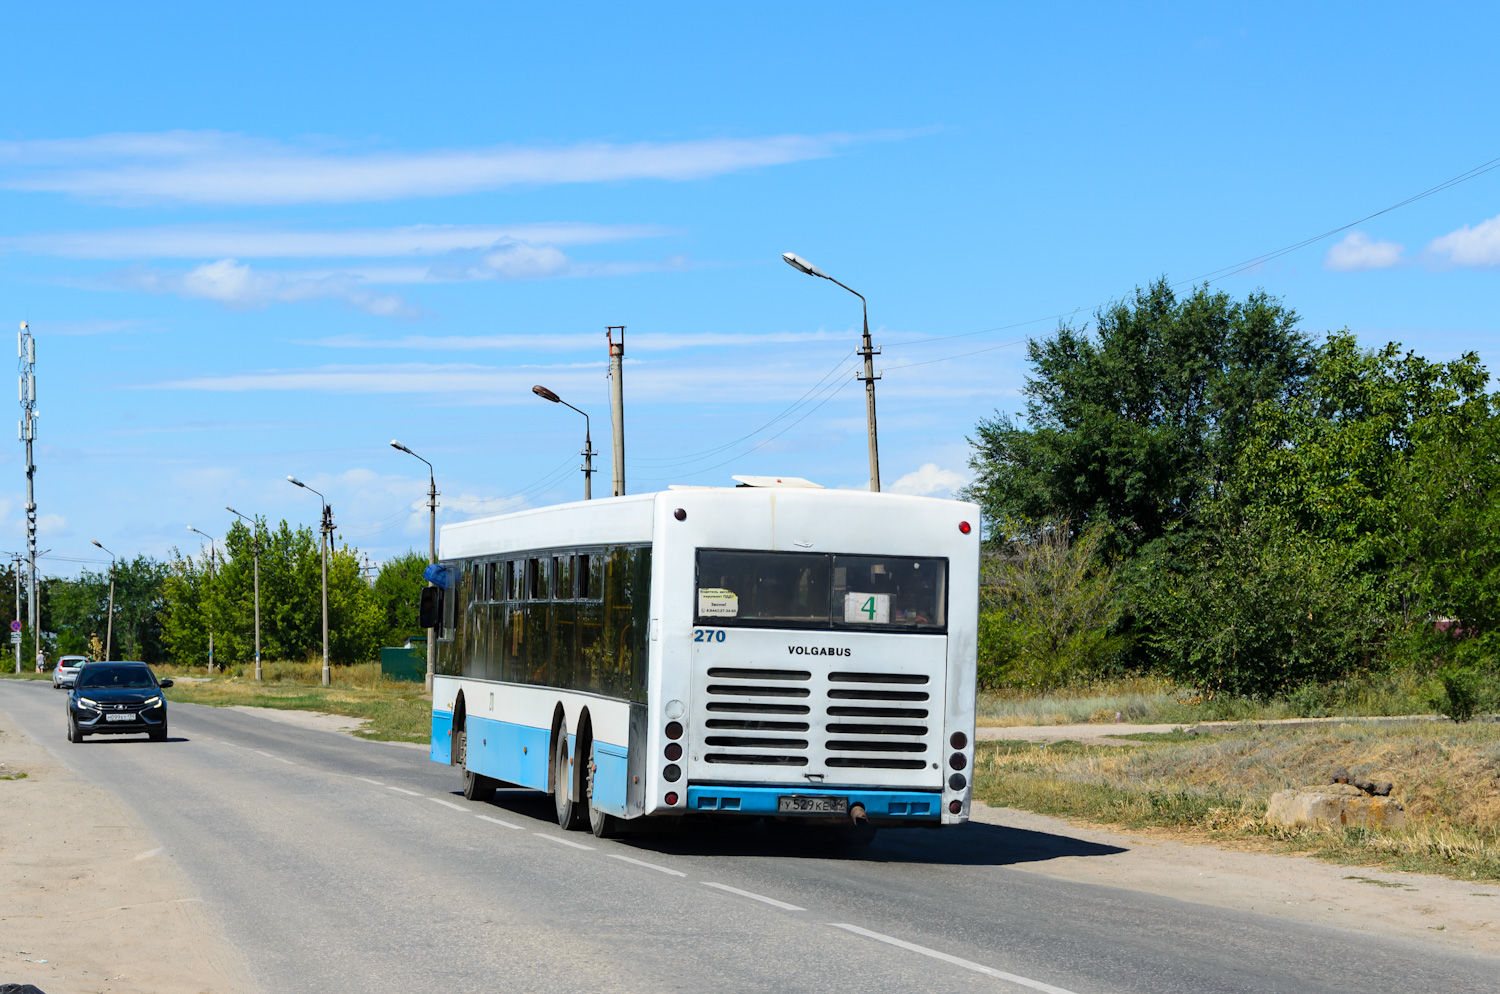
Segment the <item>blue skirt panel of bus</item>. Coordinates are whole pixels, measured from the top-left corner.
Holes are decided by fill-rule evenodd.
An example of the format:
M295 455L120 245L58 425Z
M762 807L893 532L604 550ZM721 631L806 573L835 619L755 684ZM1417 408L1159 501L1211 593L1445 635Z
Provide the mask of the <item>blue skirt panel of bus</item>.
M467 720L466 764L470 770L501 781L544 791L548 789L550 758L550 730L470 715Z
M877 790L818 785L782 787L722 786L688 786L687 808L694 812L713 812L758 815L778 815L778 797L792 795L847 797L849 805L862 804L871 818L901 818L937 820L940 816L941 795L937 792ZM789 813L787 817L800 817Z
M629 777L627 762L628 752L626 748L595 740L594 745L594 801L599 810L605 813L621 817L626 815L628 781Z
M451 764L451 749L452 713L434 709L432 713L432 732L430 760L447 765Z

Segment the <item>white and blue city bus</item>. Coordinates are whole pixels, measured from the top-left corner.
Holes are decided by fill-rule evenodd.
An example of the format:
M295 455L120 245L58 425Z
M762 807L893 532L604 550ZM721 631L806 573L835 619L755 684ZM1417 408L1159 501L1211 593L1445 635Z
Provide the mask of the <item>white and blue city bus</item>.
M972 503L891 494L823 489L805 481L744 477L737 488L675 487L667 491L566 504L443 526L440 564L428 569L442 593L424 600L424 621L438 628L431 759L462 768L465 797L487 800L504 783L552 792L560 825L610 835L622 820L693 815L763 817L775 824L833 825L867 839L877 826L955 825L968 819L973 754L980 510Z

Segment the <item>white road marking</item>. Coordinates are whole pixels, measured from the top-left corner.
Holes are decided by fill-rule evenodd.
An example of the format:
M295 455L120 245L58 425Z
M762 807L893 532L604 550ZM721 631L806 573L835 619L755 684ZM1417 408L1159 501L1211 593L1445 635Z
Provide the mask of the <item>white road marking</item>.
M476 815L479 819L511 829L523 830L523 826L518 825L485 815Z
M703 885L762 902L789 911L804 911L804 908L764 896L719 883L703 881Z
M583 850L593 850L595 847L585 845L562 838L538 832L533 834L538 837L557 843Z
M280 757L271 757L289 765L296 765L293 761Z
M363 777L355 777L355 779L374 785L383 786L383 782Z
M160 847L141 853L132 858L136 860L143 860L158 855L164 851L163 847Z
M276 758L270 753L259 750L252 750L257 753L267 758Z
M429 797L428 800L461 812L467 813L469 809L456 803L437 798Z
M946 962L950 964L1048 994L1075 994L1070 990L999 970L932 949L872 931L851 924L827 923L832 927L863 936Z
M387 785L387 789L395 791L412 796L424 796L417 792L394 786Z
M654 870L678 877L686 877L685 873L655 864L619 854L607 854L613 858L646 868Z

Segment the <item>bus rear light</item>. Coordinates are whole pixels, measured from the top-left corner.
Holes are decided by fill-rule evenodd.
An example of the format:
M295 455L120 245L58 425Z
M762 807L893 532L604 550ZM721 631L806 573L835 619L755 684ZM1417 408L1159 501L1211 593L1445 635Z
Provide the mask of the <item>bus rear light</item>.
M950 767L955 770L963 770L966 765L966 756L961 752L954 752L949 760Z
M967 781L963 774L959 773L955 773L948 779L948 785L951 790L956 791L963 791L967 785Z
M683 753L682 746L676 742L671 742L666 747L664 751L665 757L669 760L674 762L680 759Z
M666 804L670 806L676 805L678 801L678 794L675 792L668 792L664 798Z
M664 730L667 737L673 740L679 739L683 733L683 727L681 723L677 721L669 721Z
M948 809L954 816L962 812L962 802L958 800L954 800L949 803ZM672 795L668 795L669 799ZM672 803L670 799L668 803Z
M961 521L959 525L959 529L961 533L967 535L972 531L970 523L966 521Z
M961 731L952 734L950 738L950 744L953 749L964 749L968 741L965 733Z
M669 764L663 770L663 778L668 782L674 783L681 778L681 771L680 767L674 764ZM960 781L963 778L959 777Z

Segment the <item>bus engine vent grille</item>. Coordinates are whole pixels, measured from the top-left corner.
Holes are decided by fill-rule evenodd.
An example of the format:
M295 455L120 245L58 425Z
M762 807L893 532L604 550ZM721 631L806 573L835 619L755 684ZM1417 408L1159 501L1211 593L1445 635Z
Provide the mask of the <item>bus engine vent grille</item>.
M811 697L810 671L759 667L753 668L713 667L707 673L713 681L706 689L711 699L705 707L715 716L706 724L718 734L707 735L703 742L706 748L703 760L710 764L801 767L808 765L808 722L767 717L777 715L809 715L811 706L794 702ZM722 733L730 730L742 732L738 735Z
M828 706L826 712L832 720L827 725L827 766L831 768L919 770L928 766L926 737L928 710L921 705L929 700L929 691L914 689L927 683L928 677L918 674L858 672L836 672L829 675ZM849 718L865 718L865 722L850 722Z

